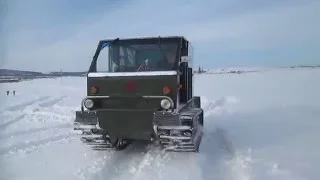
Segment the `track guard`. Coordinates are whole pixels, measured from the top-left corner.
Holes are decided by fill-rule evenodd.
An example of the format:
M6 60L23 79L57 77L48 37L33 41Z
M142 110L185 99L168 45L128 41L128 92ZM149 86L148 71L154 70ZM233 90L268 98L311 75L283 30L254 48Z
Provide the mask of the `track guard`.
M94 150L121 150L125 148L130 142L122 139L116 138L110 138L110 137L105 130L101 129L98 124L98 118L96 112L97 111L76 111L76 118L74 122L74 130L80 130L81 138L80 138L82 142L88 145Z
M160 143L165 149L169 151L188 152L198 152L202 137L203 133L202 131L203 127L203 109L200 108L200 97L195 97L191 100L178 113L174 112L163 112L159 111L154 114L154 131L157 136Z
M195 96L192 98L193 106L193 107L197 108L201 108L201 97L197 96Z

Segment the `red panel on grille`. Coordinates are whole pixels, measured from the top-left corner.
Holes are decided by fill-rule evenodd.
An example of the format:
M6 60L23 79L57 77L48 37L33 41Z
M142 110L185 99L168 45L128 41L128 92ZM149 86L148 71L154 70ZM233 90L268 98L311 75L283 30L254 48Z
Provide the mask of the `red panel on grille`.
M136 88L136 83L133 81L128 81L126 85L126 89L129 91L134 91Z

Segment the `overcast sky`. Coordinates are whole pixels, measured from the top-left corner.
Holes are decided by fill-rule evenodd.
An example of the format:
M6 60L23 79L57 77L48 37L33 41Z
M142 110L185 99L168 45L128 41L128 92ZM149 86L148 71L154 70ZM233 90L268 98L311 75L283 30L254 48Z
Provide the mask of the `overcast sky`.
M207 67L246 66L280 66L302 64L320 64L320 1L314 0L201 0L106 0L0 0L0 49L1 67L8 68L42 71L54 71L62 69L66 71L87 71L99 39L104 39L120 37L182 35L191 41L194 47L195 65L203 65Z

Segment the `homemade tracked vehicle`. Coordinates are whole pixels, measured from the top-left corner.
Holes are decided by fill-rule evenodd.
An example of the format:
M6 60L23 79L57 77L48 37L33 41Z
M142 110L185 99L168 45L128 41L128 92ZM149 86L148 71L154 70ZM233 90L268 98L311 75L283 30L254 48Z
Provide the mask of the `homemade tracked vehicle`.
M76 118L74 122L74 129L81 132L81 140L96 150L114 149L119 150L124 149L130 142L139 140L146 141L154 141L158 143L167 150L197 152L199 148L202 137L203 117L203 109L201 108L200 97L193 95L192 45L183 37L151 37L147 38L142 38L102 40L99 43L87 75L87 96L81 101L81 110L76 112Z

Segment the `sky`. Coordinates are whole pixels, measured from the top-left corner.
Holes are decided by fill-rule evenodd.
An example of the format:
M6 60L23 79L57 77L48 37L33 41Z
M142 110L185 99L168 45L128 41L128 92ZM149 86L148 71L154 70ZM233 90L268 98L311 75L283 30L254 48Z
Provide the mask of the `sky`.
M316 0L201 0L194 1L186 0L70 0L0 0L0 68L21 69L45 72L50 71L60 71L60 67L65 71L87 71L99 40L119 37L156 36L181 35L190 40L194 49L194 65L215 68L222 67L247 66L280 66L320 64L320 1Z

